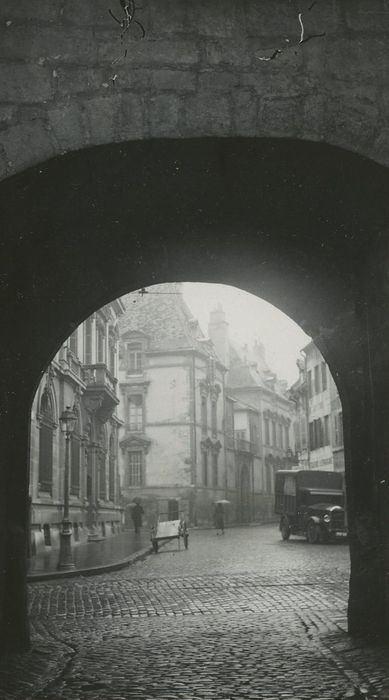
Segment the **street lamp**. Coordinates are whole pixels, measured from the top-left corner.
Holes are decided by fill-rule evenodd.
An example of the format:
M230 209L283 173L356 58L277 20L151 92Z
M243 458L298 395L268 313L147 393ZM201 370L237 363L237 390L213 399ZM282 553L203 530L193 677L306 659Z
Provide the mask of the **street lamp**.
M60 535L60 547L58 569L64 570L74 568L71 546L71 534L72 530L69 518L69 476L70 450L71 438L77 419L76 415L68 405L59 418L61 429L65 436L65 460L64 483L64 506L62 524Z

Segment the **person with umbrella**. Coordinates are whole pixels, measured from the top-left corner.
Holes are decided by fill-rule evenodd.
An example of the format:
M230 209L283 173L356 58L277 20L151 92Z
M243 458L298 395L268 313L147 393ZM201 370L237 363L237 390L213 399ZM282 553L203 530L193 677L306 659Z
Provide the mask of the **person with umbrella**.
M224 510L223 503L219 501L220 502L216 502L216 506L214 516L214 520L216 531L216 535L219 535L219 531L220 529L222 535L224 535Z
M142 517L144 513L144 510L140 503L140 499L136 498L133 503L131 510L131 516L134 526L135 534L139 533L142 526Z

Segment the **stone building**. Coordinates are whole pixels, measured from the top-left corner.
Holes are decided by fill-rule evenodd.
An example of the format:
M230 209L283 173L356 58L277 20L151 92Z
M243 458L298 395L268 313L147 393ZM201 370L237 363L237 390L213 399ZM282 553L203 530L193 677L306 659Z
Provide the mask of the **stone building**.
M299 374L298 378L294 384L290 387L288 394L290 398L295 404L295 412L292 421L292 426L294 434L295 446L295 450L297 461L297 465L302 469L309 469L309 458L308 427L307 419L308 411L308 402L306 378L305 367L305 359L299 358L296 362Z
M120 506L120 490L118 474L118 430L120 423L116 411L119 401L117 395L117 371L118 337L117 320L123 309L121 301L117 300L100 309L77 328L57 352L40 382L34 398L31 415L30 452L31 554L59 547L59 535L63 513L65 453L65 437L60 430L59 421L62 411L67 407L72 408L78 418L70 442L69 485L70 519L73 524L72 544L111 535L122 528L122 512Z
M342 407L337 387L324 358L315 344L311 342L302 351L305 358L305 385L307 397L306 405L307 409L308 443L309 454L308 458L309 468L331 470L344 472L343 420Z
M385 93L387 82L389 8L384 1L314 3L305 31L324 36L283 51L272 61L257 60L279 35L299 38L297 7L288 0L256 2L219 2L167 4L151 0L140 18L146 26L146 40L131 43L115 86L111 86L112 62L118 56L117 31L104 2L34 2L0 3L1 29L2 121L0 159L2 218L1 292L6 350L3 361L0 421L4 467L0 476L0 583L4 592L0 602L0 643L8 650L28 647L25 547L27 523L28 465L31 402L41 376L64 337L94 309L132 289L159 282L185 279L233 284L270 301L301 325L317 344L337 379L345 411L345 458L351 558L349 629L352 634L387 634L389 627L387 493L389 454L387 426L389 422L388 377L388 196L389 134Z
M294 407L287 394L286 382L279 380L266 363L264 346L257 341L251 350L246 346L239 349L229 340L228 327L223 309L220 305L211 314L209 326L209 334L219 355L228 367L226 382L226 392L233 405L235 462L236 466L237 520L273 518L274 476L276 470L290 465L294 459L294 437L290 429Z
M129 504L134 497L142 498L148 518L158 509L174 517L182 510L188 513L192 522L209 522L212 518L214 501L224 497L227 484L224 430L225 393L224 384L225 367L217 358L212 344L203 334L184 301L180 284L161 284L122 297L127 310L120 319L120 363L119 372L121 412L123 424L120 430L120 467L123 496Z

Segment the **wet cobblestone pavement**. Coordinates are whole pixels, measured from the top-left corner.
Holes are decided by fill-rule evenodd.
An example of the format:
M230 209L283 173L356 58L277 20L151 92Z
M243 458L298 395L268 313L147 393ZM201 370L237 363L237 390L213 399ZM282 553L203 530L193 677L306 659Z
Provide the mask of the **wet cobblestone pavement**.
M45 700L111 699L220 700L258 699L265 700L306 700L343 698L354 686L374 690L382 698L389 698L389 649L373 648L345 635L348 582L348 550L345 544L311 546L302 541L281 542L276 527L228 529L224 538L216 537L213 531L192 531L189 551L176 552L174 544L123 571L91 577L31 584L30 603L35 652L13 659L6 676L0 672L0 697L17 700L33 697Z

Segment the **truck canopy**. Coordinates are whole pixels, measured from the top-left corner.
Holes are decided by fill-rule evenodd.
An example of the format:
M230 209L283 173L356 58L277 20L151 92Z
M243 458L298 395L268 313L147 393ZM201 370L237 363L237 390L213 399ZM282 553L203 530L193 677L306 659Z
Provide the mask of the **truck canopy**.
M295 496L297 491L303 488L310 489L321 489L324 491L334 490L342 492L344 484L344 475L340 472L336 472L313 470L281 470L276 472L275 477L275 494Z

